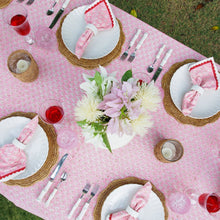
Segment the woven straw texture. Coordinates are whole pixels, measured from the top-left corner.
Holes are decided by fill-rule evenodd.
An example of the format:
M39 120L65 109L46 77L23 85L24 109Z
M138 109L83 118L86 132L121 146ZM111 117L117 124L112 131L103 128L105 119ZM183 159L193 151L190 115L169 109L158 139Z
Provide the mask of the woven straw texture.
M181 159L184 153L184 150L181 143L177 140L173 139L164 139L160 141L159 141L154 148L154 154L156 158L160 161L164 163L169 163L176 162ZM175 141L179 143L182 149L182 151L180 157L179 156L178 160L172 161L170 161L164 158L162 154L162 148L163 144L168 140Z
M24 82L32 82L38 78L39 70L38 66L32 55L27 51L25 50L19 50L12 52L8 58L8 63L7 61L8 67L8 68L13 75L15 77L21 81ZM30 60L30 65L26 71L18 74L16 73L11 69L9 64L16 65L17 62L25 56L27 56Z
M99 194L96 205L94 209L93 215L95 220L101 220L101 215L102 207L106 199L111 192L117 188L123 185L128 184L139 184L143 185L148 181L134 177L127 177L127 178L115 180L113 181ZM167 208L165 204L165 197L162 192L160 192L151 182L152 186L152 190L160 199L163 205L164 209L165 216L165 220L169 219L168 218L168 212Z
M57 161L59 153L58 150L58 146L56 140L57 135L56 134L55 130L52 125L49 125L45 123L39 118L39 125L42 127L46 134L48 139L49 145L49 149L47 158L45 162L41 168L33 175L27 178L19 180L10 180L6 182L4 182L8 185L17 185L21 186L26 187L33 185L36 182L42 180L47 177L51 169L55 164ZM23 116L31 119L35 117L37 113L30 113L32 112L27 113L23 112L15 112L13 113L0 119L0 121L10 117L17 116Z
M179 122L185 124L190 124L196 126L203 126L209 123L215 122L220 116L220 112L211 117L203 119L198 119L192 118L188 116L184 116L181 111L179 111L177 107L175 105L172 100L170 92L170 82L173 76L177 69L184 65L188 63L195 62L197 62L197 60L193 59L188 59L181 62L180 62L173 64L163 77L162 80L162 87L164 90L164 96L163 103L164 107L168 114L172 116Z
M12 1L13 0L0 0L0 8L4 8L9 5Z
M120 55L121 51L123 45L125 40L125 36L123 31L121 22L117 19L120 27L120 37L118 43L114 49L107 55L101 58L97 59L85 59L83 58L79 59L73 54L68 50L63 42L61 34L61 30L62 24L64 20L67 15L63 17L60 23L60 25L56 33L58 44L59 51L66 57L68 61L74 65L82 67L86 69L93 69L98 67L99 65L104 66L108 65L109 63Z

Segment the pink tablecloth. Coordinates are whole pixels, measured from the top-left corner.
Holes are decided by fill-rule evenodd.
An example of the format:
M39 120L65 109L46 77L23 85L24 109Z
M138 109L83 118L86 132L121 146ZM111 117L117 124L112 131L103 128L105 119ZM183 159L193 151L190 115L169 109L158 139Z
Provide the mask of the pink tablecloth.
M129 176L134 176L150 180L160 190L167 196L177 181L185 187L197 188L200 192L214 192L220 189L219 172L220 163L218 156L220 136L220 120L202 127L180 124L172 117L168 115L161 104L159 110L153 114L154 126L144 138L136 138L125 147L115 150L111 155L107 150L97 149L90 145L82 143L68 151L70 155L62 168L69 173L68 180L62 184L55 198L47 209L44 203L38 203L36 199L48 179L39 182L30 187L24 188L17 186L8 186L2 183L0 185L0 193L11 201L17 206L45 219L66 219L72 205L78 198L84 185L87 181L100 184L102 191L112 180ZM83 82L82 73L94 74L94 70L85 70L70 64L57 49L52 52L39 48L35 45L30 46L23 42L23 38L6 27L1 18L0 23L1 36L0 41L0 118L16 111L37 112L40 103L48 98L54 98L62 100L67 118L73 118L73 110L76 103L83 95L79 88L79 84ZM131 63L117 59L106 67L109 72L117 70L119 78L127 70L132 68L133 72L142 71L146 72L146 68L153 60L158 47L163 43L173 49L173 53L156 83L161 88L161 77L172 64L190 58L201 60L204 56L178 42L143 22L117 8L112 5L113 12L121 20L126 37L126 41L123 47L125 49L136 28L140 28L149 33L149 37L137 54L137 58ZM38 79L32 83L22 83L11 75L7 68L7 58L11 52L17 49L27 49L33 56L39 65L40 74ZM153 152L154 145L163 138L176 138L184 145L184 156L179 162L168 164L161 163L154 157ZM46 16L46 11L50 6L50 1L35 1L33 5L27 6L29 13L29 20L33 30L40 24L49 26L54 16ZM203 210L195 205L186 215L177 215L169 211L169 219L177 220L206 220L211 218L205 215ZM88 220L93 219L92 214L97 198L95 196L84 219ZM87 1L72 1L65 12L66 13L74 7L79 6ZM66 150L60 149L60 156L64 154ZM76 122L72 119L73 127ZM57 23L53 30L57 30Z

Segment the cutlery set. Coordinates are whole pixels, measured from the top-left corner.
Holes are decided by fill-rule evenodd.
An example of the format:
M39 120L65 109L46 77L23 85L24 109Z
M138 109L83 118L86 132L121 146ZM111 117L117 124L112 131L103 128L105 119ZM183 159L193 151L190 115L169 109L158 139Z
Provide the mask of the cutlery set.
M86 212L93 197L95 196L99 189L99 185L97 184L95 184L92 189L90 195L89 199L87 200L82 209L80 213L76 218L76 220L82 220ZM91 186L88 182L83 189L82 191L82 195L80 197L74 205L71 210L68 216L68 219L70 219L79 205L84 195L89 192Z
M36 0L28 0L26 4L29 5L30 5ZM25 0L17 0L17 2L21 3Z
M120 58L121 60L125 60L128 56L129 51L135 43L139 36L141 32L140 28L139 30L138 28L136 33L130 42L128 47L126 51L124 52ZM144 33L144 34L141 39L138 43L134 51L135 52L131 52L133 53L129 56L128 61L131 62L135 59L137 50L140 49L140 48L144 42L148 35L148 33Z
M69 154L65 154L60 160L52 173L49 180L47 184L41 192L37 199L38 202L41 202L43 198L50 188L55 178L59 172L62 166L68 155ZM52 193L49 197L46 203L47 207L48 206L50 202L55 195L59 186L62 181L65 181L67 177L67 173L65 172L64 172L61 177L61 181L57 186L58 187L55 187Z

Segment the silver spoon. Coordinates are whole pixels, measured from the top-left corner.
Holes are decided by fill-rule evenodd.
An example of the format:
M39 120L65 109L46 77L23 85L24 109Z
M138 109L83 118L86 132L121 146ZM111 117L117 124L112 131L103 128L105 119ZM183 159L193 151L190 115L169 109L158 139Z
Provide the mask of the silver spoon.
M62 182L66 180L67 176L67 172L63 172L63 174L61 176L60 181L54 189L52 193L50 195L47 201L46 202L46 206L48 207L51 201L55 195L57 191L59 186Z
M154 61L152 65L150 65L147 69L147 70L150 74L154 69L154 65L156 62L160 57L165 47L165 45L163 45L160 49L157 55L156 56Z
M54 9L55 5L59 2L59 0L55 0L55 1L51 9L48 10L47 13L48 16L53 14L54 13Z

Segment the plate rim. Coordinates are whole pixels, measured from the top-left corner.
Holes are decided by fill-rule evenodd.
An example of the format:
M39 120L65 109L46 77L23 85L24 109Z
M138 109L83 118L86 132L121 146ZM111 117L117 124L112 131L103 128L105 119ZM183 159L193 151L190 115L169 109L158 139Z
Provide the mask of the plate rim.
M173 74L170 80L170 87L169 85L170 89L169 87L170 95L171 99L175 107L182 113L182 111L180 107L178 106L177 106L176 102L174 102L173 96L173 92L171 90L171 84L173 84L174 77L177 71L186 66L188 66L189 69L189 66L196 63L196 61L191 61L193 62L186 63L178 68ZM205 117L196 117L191 115L191 114L187 116L190 118L197 120L207 119L216 115L220 110L220 109L218 110L216 110L215 113L212 114L212 115Z
M134 183L129 183L119 186L109 193L109 194L104 201L104 203L102 204L104 205L109 196L113 193L114 193L114 191L120 188L124 188L123 187L131 185L132 187L132 185L137 186L144 186L142 184ZM150 191L158 198L160 203L162 207L164 208L162 203L158 195L152 190ZM163 214L165 215L165 211L163 208ZM103 210L103 206L102 207L101 212ZM101 217L102 219L102 216ZM164 218L165 220L165 217Z
M117 27L119 32L119 36L116 43L115 47L112 48L111 51L110 51L106 54L105 55L93 58L87 57L82 56L81 59L90 60L96 60L101 59L105 57L113 51L117 46L120 39L121 32L120 27L120 26L116 17L115 18L115 22L116 26L112 28L116 28ZM70 14L74 12L74 10L81 9L82 11L84 7L85 8L85 10L88 5L82 5L84 6L80 6L76 8L75 8L72 10L65 16L61 26L61 31L60 31L62 42L63 40L63 43L70 53L74 55L75 56L76 56L74 52L72 52L66 44L64 40L63 39L63 28L65 21L68 17Z
M47 158L45 162L39 171L33 175L27 178L20 180L10 180L4 183L8 185L18 185L24 187L28 187L36 183L37 182L42 180L46 178L50 174L51 170L56 163L57 163L59 155L59 147L56 140L57 136L54 126L52 125L47 124L40 119L40 117L39 116L39 121L38 123L43 129L46 133L47 137L49 141L49 152ZM23 116L32 119L38 114L34 112L27 112L17 111L9 114L0 118L0 121L6 118L14 116Z
M105 199L111 192L113 190L119 186L129 183L139 184L143 185L147 182L149 181L151 183L152 187L152 191L156 193L162 203L164 210L164 219L167 220L168 220L168 215L169 215L167 206L166 205L165 201L165 197L163 193L155 187L155 186L151 181L144 179L139 178L134 176L129 176L121 179L117 179L113 180L109 183L107 185L99 194L97 200L96 204L93 211L93 215L94 219L99 220L101 220L101 210L104 203Z

